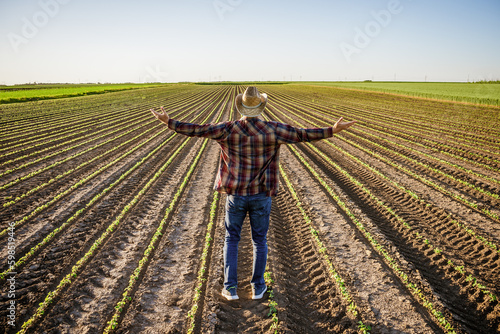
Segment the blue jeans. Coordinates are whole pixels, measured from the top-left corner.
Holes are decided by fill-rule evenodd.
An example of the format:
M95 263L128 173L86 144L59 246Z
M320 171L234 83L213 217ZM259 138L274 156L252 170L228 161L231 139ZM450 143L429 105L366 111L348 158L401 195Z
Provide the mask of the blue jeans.
M240 196L228 195L226 201L226 208L225 225L226 231L224 249L224 286L226 289L230 287L237 287L238 282L237 275L238 244L240 240L240 235L243 223L247 213L249 214L251 228L253 248L253 271L251 284L256 288L265 286L264 274L266 266L268 249L267 246L267 232L268 232L272 198L264 193L260 194L248 196Z

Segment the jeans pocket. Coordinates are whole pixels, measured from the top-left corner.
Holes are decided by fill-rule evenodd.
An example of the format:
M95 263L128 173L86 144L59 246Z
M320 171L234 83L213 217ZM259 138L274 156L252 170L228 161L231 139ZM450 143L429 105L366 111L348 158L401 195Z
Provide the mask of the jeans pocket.
M226 206L225 208L227 212L236 213L240 213L245 211L244 204L244 203L240 197L236 196L228 195L226 202Z
M261 199L253 201L252 200L251 206L251 210L254 216L267 216L270 214L271 210L271 205L272 201L271 197L266 197L265 199Z

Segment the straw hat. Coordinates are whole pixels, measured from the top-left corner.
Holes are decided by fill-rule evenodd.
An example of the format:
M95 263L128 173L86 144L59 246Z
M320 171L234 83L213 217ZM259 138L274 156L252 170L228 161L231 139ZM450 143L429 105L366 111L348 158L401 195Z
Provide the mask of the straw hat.
M252 117L256 117L262 113L267 103L267 94L264 93L260 94L255 86L249 86L243 94L238 94L235 99L236 105L237 110L244 116Z

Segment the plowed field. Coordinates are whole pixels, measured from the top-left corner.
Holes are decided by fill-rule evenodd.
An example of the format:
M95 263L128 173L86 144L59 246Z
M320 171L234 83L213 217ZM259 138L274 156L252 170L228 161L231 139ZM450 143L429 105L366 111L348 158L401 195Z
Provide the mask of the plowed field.
M327 140L281 147L280 192L273 200L269 236L269 261L266 275L270 289L263 300L251 300L252 247L249 228L246 223L239 251L239 300L229 302L219 296L223 285L224 197L212 190L220 152L216 142L177 135L153 117L148 109L164 105L172 118L197 123L212 123L240 118L232 102L244 86L214 85L174 85L163 87L0 106L0 246L3 256L0 269L0 328L3 333L341 333L500 333L500 108L332 88L295 85L262 85L257 88L270 96L263 118L303 127L331 126L340 116L359 123Z

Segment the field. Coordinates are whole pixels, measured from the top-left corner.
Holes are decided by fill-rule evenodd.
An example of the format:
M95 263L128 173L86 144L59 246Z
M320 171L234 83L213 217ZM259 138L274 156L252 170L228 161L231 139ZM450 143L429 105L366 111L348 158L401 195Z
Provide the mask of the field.
M480 82L476 83L450 82L376 82L367 81L363 82L308 82L309 85L334 87L352 89L357 89L390 93L444 100L500 106L500 84L498 81L489 83Z
M271 290L262 301L251 301L250 283L252 255L249 229L245 227L240 245L238 302L220 298L223 280L224 196L214 192L213 185L219 161L218 144L208 140L177 135L153 117L148 108L164 106L175 119L203 123L239 119L232 101L245 87L241 85L171 85L86 96L0 105L0 245L4 259L1 263L0 327L4 333L379 333L498 333L500 329L500 284L500 108L326 87L272 84L257 87L270 96L263 118L303 127L331 126L340 116L359 123L330 139L280 147L280 191L273 201L269 236L269 257L266 277Z
M70 97L86 95L99 94L117 91L141 88L156 87L166 84L129 84L36 84L24 85L0 86L0 104L21 102Z

